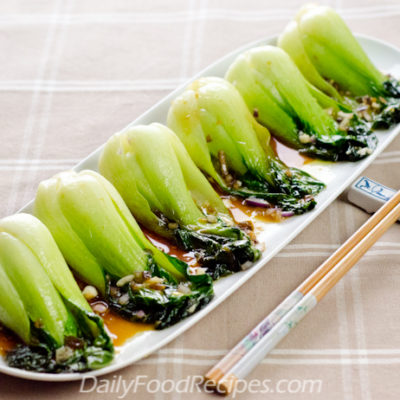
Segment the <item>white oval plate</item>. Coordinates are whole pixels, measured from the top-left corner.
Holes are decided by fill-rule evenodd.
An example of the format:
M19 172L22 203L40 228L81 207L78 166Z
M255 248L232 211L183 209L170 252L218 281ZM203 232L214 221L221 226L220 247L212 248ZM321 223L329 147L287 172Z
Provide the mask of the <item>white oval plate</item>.
M209 305L199 312L175 325L161 331L148 331L140 334L127 341L124 345L117 349L114 361L109 366L102 369L86 373L60 374L51 374L30 372L8 367L0 356L0 372L22 378L41 381L68 381L79 380L86 375L97 376L107 374L127 366L149 355L174 339L192 326L221 303L261 268L308 225L342 193L376 158L398 134L400 127L398 126L391 130L376 132L380 143L374 153L367 158L356 163L344 162L334 164L314 161L304 167L309 172L326 183L328 187L317 197L318 205L314 210L304 215L294 217L277 224L263 224L262 231L259 235L259 241L265 244L266 248L261 259L250 269L222 279L215 283L215 297ZM361 44L373 61L380 69L400 77L400 50L384 42L364 36L357 36ZM228 67L233 61L237 55L247 49L264 44L276 44L277 36L251 43L227 55L198 74L192 80L204 76L216 76L223 77ZM171 101L182 92L189 82L174 91L129 125L146 124L154 122L165 123L167 114ZM97 164L102 146L76 166L74 170L90 169L97 170ZM32 202L19 211L32 212Z

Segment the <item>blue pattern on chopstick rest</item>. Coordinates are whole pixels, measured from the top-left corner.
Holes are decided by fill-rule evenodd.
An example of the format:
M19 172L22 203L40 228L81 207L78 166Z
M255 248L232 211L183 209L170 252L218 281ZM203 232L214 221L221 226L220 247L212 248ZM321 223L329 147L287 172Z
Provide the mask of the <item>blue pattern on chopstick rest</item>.
M368 178L363 176L358 181L355 185L355 187L376 198L380 200L387 201L396 193L396 191L383 185Z

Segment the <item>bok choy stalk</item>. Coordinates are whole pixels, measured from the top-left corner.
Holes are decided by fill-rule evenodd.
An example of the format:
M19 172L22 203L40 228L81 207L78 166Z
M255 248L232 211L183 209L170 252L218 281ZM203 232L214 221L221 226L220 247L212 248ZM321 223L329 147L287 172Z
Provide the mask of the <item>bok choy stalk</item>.
M246 268L259 257L259 253L246 233L234 225L232 218L222 201L204 176L191 159L185 148L174 133L163 125L155 123L147 126L136 126L116 134L108 141L100 158L99 167L100 172L113 183L138 221L147 228L167 238L174 239L180 247L188 251L194 251L201 266L215 279L223 275Z
M252 197L264 199L286 211L292 211L299 214L313 208L316 203L312 197L323 189L324 185L305 172L295 168L289 168L277 157L270 145L270 132L258 123L248 110L244 101L235 87L224 79L212 78L202 78L194 82L172 103L168 116L168 125L179 137L197 166L225 192L247 198Z
M230 67L225 77L239 90L248 107L259 122L270 129L272 133L285 143L301 152L311 156L334 161L343 160L355 161L370 155L376 146L376 137L369 129L368 124L355 115L344 125L338 124L329 113L333 113L334 118L340 111L341 105L308 83L289 56L282 49L271 46L261 46L247 51L239 56Z
M155 323L158 329L168 326L195 312L209 302L213 296L212 280L207 274L189 275L186 263L162 253L149 242L137 224L117 191L105 178L93 171L83 171L78 173L69 170L39 184L35 203L34 212L50 230L69 265L82 280L98 288L111 307L127 319Z
M374 127L387 128L394 123L400 122L400 85L399 81L379 71L373 64L341 17L331 7L312 5L307 5L300 10L294 20L290 22L278 40L278 45L287 52L310 83L327 94L339 100L347 97L347 102L352 108L354 112L367 120L374 118ZM355 99L359 100L354 104Z
M0 220L0 322L17 334L24 343L7 353L6 360L10 366L39 372L48 372L52 373L85 371L100 368L110 363L113 357L113 345L104 328L101 318L94 314L81 292L48 229L36 218L27 214L17 214Z

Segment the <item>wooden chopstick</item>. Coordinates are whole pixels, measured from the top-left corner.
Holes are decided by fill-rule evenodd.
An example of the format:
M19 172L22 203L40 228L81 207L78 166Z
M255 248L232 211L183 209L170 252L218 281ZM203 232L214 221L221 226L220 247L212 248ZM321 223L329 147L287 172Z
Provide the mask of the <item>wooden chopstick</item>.
M252 361L260 358L250 356L255 354L265 356L288 332L280 336L272 333L277 325L282 326L288 319L299 317L298 309L311 309L361 257L383 233L392 224L397 220L400 214L400 190L386 203L353 235L292 293L243 339L220 361L204 376L206 384L215 387L221 392L230 393L230 388L237 379L244 377L245 370L241 366L251 366L251 370L257 363ZM265 348L257 344L262 342L266 342ZM235 371L242 376L238 377ZM270 339L276 337L275 341Z
M318 268L296 289L304 294L308 293L311 288L320 280L357 244L400 202L400 189L392 198L379 208L379 210L374 214L339 248Z

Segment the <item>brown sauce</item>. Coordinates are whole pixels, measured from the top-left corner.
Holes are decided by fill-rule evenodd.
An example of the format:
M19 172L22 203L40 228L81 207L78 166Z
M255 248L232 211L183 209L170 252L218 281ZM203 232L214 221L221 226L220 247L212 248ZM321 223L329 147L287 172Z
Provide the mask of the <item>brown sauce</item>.
M9 351L16 347L16 345L21 342L20 341L16 336L16 335L5 328L1 326L0 327L0 356L4 355Z
M121 346L130 338L139 333L150 330L154 329L154 325L137 322L131 322L124 319L115 313L110 311L103 317L105 325L106 326L110 336L112 338L114 346Z
M224 204L229 210L235 222L239 224L245 223L247 221L259 220L260 221L270 223L274 223L282 221L284 218L275 210L273 208L257 207L247 205L244 199L237 198L233 196L221 196L224 200Z
M289 147L279 141L276 138L272 137L270 143L275 152L278 156L287 166L292 167L300 168L304 165L312 161L312 158L306 156L301 154L296 150Z
M187 252L181 249L174 244L173 244L167 239L153 232L151 232L141 226L141 228L145 235L153 245L165 253L176 257L181 260L185 262L190 266L194 267L198 265L195 256L193 252Z
M113 342L114 346L121 346L130 338L139 333L150 330L154 329L154 325L137 322L128 321L117 314L108 308L107 304L102 301L98 300L91 302L91 305L95 312L96 312L96 306L100 306L104 308L105 312L97 312L103 319L105 327Z

